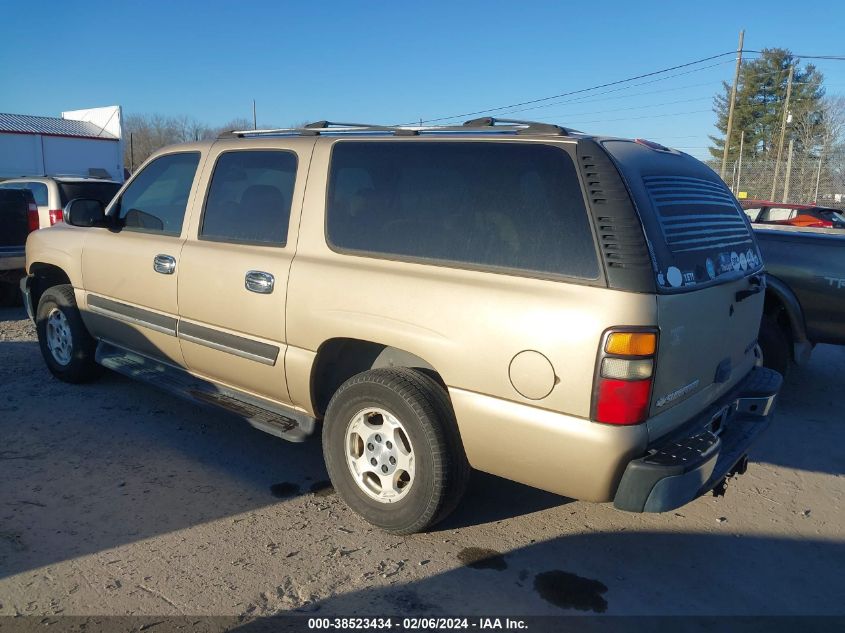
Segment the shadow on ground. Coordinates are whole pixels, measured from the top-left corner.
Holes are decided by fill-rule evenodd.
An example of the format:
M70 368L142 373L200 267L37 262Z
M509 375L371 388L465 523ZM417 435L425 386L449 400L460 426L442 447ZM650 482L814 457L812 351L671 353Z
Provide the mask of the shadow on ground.
M777 405L777 409L772 426L752 450L751 460L814 472L845 475L845 450L840 449L845 445L845 417L842 412L843 400L842 391L845 378L845 347L826 345L819 345L815 349L809 363L801 367L793 366L784 383Z
M227 414L197 406L109 372L92 385L68 385L53 378L45 368L36 342L0 342L0 482L0 577L212 521L292 501L303 496L326 495L328 484L318 437L301 444L291 444L255 430L246 423ZM566 499L477 472L473 477L465 504L443 527L455 528L526 514L564 503Z
M774 538L723 533L664 533L623 531L574 534L518 549L504 555L504 565L476 568L465 566L412 582L347 593L304 605L296 611L316 616L347 615L513 615L619 614L638 615L845 615L845 604L841 599L841 570L845 564L845 544L819 540ZM249 623L240 630L251 631Z

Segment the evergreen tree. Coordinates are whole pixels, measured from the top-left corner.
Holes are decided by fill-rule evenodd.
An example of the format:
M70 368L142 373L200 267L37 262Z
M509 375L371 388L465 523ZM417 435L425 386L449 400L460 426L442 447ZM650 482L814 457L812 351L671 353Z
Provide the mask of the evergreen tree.
M801 116L804 121L813 119L812 113L820 111L824 90L822 86L823 76L811 63L802 67L799 59L786 49L763 49L760 58L743 62L740 70L729 151L729 161L738 158L741 132L745 133L743 156L775 158L768 155L774 147L775 153L779 141L782 117L790 66L795 65L790 107L794 119ZM714 145L709 150L714 158L721 159L724 150L731 91L731 84L723 82L722 91L714 97L714 111L717 116L716 126L722 136L709 136ZM823 120L817 116L819 128L818 135L822 134ZM791 137L787 128L787 139Z

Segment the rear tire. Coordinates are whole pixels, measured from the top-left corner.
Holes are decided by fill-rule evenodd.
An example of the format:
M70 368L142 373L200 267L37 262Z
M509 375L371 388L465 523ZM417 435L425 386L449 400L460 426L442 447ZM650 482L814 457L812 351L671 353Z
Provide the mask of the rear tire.
M50 372L60 380L71 383L84 383L97 378L102 372L102 368L95 361L96 342L89 334L83 322L76 303L72 285L58 285L49 288L41 295L36 312L36 328L40 349Z
M446 517L457 505L465 490L470 470L460 439L454 414L445 389L428 375L409 368L384 368L363 372L347 380L332 397L323 424L323 450L329 476L336 490L349 507L369 522L393 534L407 534L422 531ZM370 468L370 460L378 462Z
M772 315L763 315L758 340L763 355L763 366L779 372L782 376L786 377L791 363L791 343L789 335Z

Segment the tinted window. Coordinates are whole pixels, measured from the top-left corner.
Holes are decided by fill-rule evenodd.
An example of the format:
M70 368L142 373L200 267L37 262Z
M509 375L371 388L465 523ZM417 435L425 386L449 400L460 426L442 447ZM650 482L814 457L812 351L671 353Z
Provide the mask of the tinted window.
M296 175L297 160L294 153L282 151L234 151L221 154L216 163L208 195L200 234L202 238L215 240L282 245L286 243L292 197Z
M108 205L121 186L117 183L101 182L58 182L61 204L63 208L71 199L80 198L93 199L102 202L104 207Z
M762 267L762 260L747 216L723 181L707 166L688 155L675 151L659 151L632 141L603 141L604 146L614 158L633 197L648 240L658 286L662 292L684 292L697 287L729 281L756 271Z
M39 206L48 206L48 190L46 185L42 183L30 182L19 182L15 183L10 183L2 185L2 188L7 189L25 189L31 191L36 204Z
M26 183L25 188L30 190L32 193L36 203L39 206L48 206L48 189L46 184L36 182Z
M597 279L599 271L594 242L574 165L568 154L559 148L536 144L477 142L337 142L332 154L327 213L327 238L336 248L403 257L559 274L586 279Z
M152 161L130 184L121 196L119 203L119 213L126 229L147 232L159 232L172 235L180 234L189 195L199 160L200 154L196 152L165 155Z

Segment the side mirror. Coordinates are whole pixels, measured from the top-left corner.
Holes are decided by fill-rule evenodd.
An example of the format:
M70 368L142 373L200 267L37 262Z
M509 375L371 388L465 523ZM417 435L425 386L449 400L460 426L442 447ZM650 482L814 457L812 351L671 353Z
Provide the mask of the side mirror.
M85 227L104 226L106 222L104 207L101 201L92 199L76 198L67 203L63 211L64 221L68 224L80 227Z

